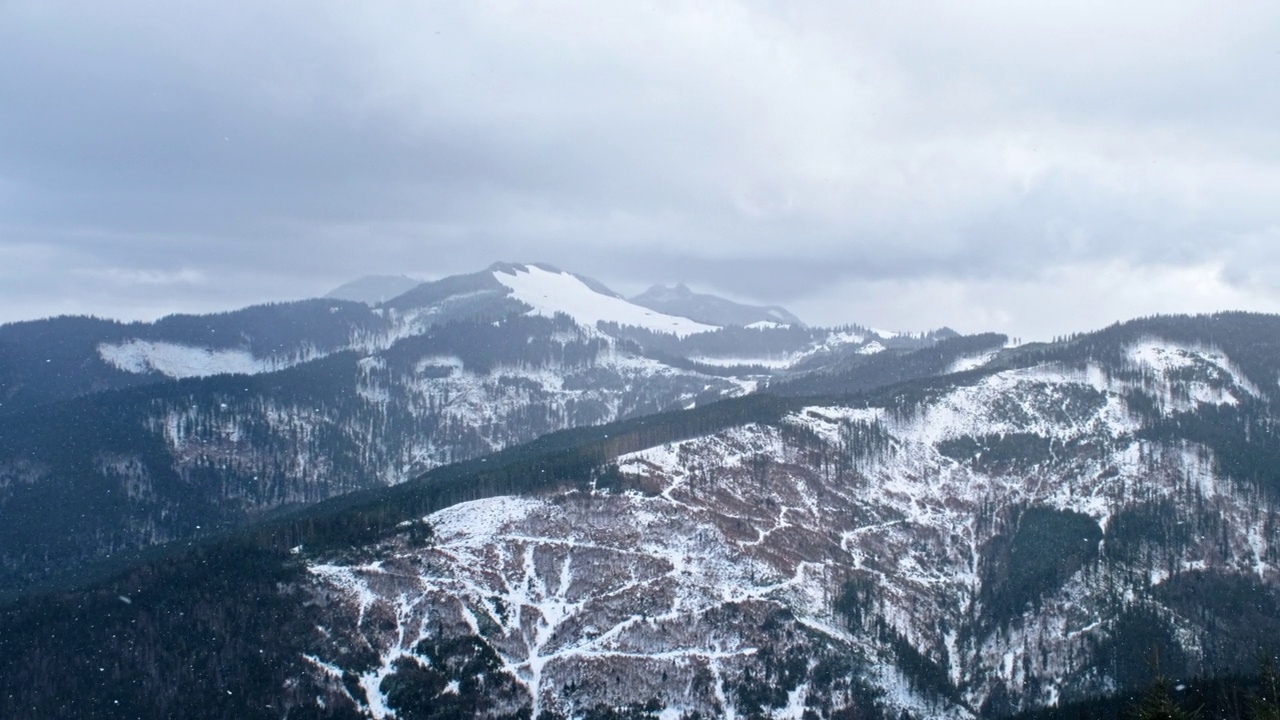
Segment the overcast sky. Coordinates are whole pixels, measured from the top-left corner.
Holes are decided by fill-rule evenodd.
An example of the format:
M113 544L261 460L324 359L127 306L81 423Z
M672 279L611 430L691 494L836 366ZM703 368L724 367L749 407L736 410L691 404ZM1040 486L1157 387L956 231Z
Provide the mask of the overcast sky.
M853 322L913 331L943 325L1039 338L1145 314L1234 308L1280 311L1280 2L1154 2L914 2L344 2L3 0L0 4L0 322L69 312L135 319L313 296L367 272L435 277L480 269L495 261L544 261L597 278L626 294L675 280L741 300L784 304L811 323Z

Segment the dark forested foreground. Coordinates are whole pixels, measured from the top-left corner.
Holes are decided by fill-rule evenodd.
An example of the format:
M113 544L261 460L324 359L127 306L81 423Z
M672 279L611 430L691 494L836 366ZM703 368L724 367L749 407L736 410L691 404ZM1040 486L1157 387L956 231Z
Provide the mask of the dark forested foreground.
M1147 319L1051 344L1002 350L963 337L902 354L898 370L875 355L825 376L836 395L762 394L543 436L530 443L434 470L400 486L354 492L204 539L160 546L146 562L48 594L22 598L0 609L0 717L400 717L853 717L1274 718L1277 698L1259 658L1275 657L1280 630L1278 506L1280 502L1280 437L1273 410L1280 367L1280 320L1262 315ZM1168 682L1154 685L1153 651ZM981 364L955 364L975 352L989 354Z
M7 718L250 718L306 717L289 709L314 706L318 688L308 681L303 653L315 638L315 606L289 589L298 583L302 567L284 556L246 547L239 552L223 547L156 562L92 589L21 602L0 612L0 715Z
M1280 717L1280 682L1274 670L1274 659L1262 658L1260 662L1261 670L1255 675L1191 680L1180 682L1161 677L1143 688L1107 697L1070 703L1056 707L1016 715L1017 720L1190 720L1197 718L1204 720L1273 720Z

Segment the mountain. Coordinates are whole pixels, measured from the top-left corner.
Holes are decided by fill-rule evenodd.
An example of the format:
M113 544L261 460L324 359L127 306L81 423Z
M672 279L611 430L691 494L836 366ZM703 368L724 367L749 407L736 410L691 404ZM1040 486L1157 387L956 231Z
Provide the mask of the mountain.
M365 673L369 708L395 699L386 694L420 657L404 639L483 639L537 715L545 710L568 717L602 706L646 705L705 715L834 713L844 697L864 700L856 711L934 717L996 716L1132 686L1150 676L1146 656L1157 646L1165 671L1175 676L1244 671L1280 628L1280 536L1274 528L1280 476L1266 468L1278 438L1270 428L1276 362L1255 354L1260 340L1229 322L1209 323L1223 349L1187 332L1192 324L1139 324L1057 347L1006 356L987 369L953 375L854 402L806 401L742 424L617 456L612 485L629 493L566 492L475 501L429 515L437 543L430 551L390 544L375 567L359 562L315 562L307 572L329 591L349 599L348 615L326 629L360 628L358 616L395 618L385 634L363 636L383 660ZM391 614L392 599L406 592L418 601ZM1274 349L1280 324L1271 321L1266 346ZM589 678L631 678L619 687ZM319 659L344 668L341 652ZM455 633L434 634L425 618Z
M409 482L333 499L185 552L171 545L163 556L71 593L25 600L0 611L0 713L7 717L737 717L998 717L1140 688L1151 679L1153 649L1165 674L1178 680L1250 673L1280 635L1280 432L1274 407L1280 393L1280 316L1233 314L1142 319L1054 343L1005 348L1001 337L951 338L912 350L881 350L911 370L851 364L823 380L850 384L823 395L760 393L548 435L486 456L437 468Z
M789 368L877 350L885 360L933 344L933 339L912 340L887 351L872 334L847 328L718 328L632 304L593 280L543 265L498 264L478 273L424 283L376 308L341 300L313 300L209 316L174 316L149 324L69 318L0 327L10 393L0 420L0 515L11 519L0 526L0 594L19 594L48 583L63 583L124 563L149 547L227 533L293 508L359 490L395 485L432 468L482 456L563 429L597 425L747 394L792 374Z
M419 285L422 281L401 275L370 275L345 283L325 294L323 299L337 299L364 303L370 305L377 305L398 296Z
M695 293L682 283L671 287L655 284L645 292L632 298L632 303L665 313L687 317L710 325L751 327L757 325L767 327L778 325L804 325L798 318L780 306L755 306L743 304L709 294Z
M207 315L172 315L151 323L125 323L88 317L64 317L0 325L0 414L105 391L186 378L231 374L252 375L284 369L344 351L369 352L387 348L402 339L422 333L429 328L455 321L495 320L512 315L531 314L549 317L565 311L588 328L603 320L665 332L692 333L718 329L631 305L600 284L544 266L497 265L481 273L419 284L377 309L349 300L321 299L256 306L237 311Z
M0 415L96 393L187 378L230 373L253 374L290 367L343 350L385 345L394 332L386 317L361 304L335 300L308 300L256 306L237 311L206 315L172 315L151 323L126 323L90 317L64 317L0 325Z
M596 331L601 323L612 327L612 336L628 333L663 351L708 360L711 365L757 365L779 370L838 346L846 350L874 351L885 338L863 328L768 333L789 328L760 328L761 332L743 333L632 304L596 281L548 266L499 263L484 271L422 283L374 308L349 300L321 299L255 306L236 311L207 315L172 315L151 323L126 323L89 317L65 317L0 325L0 414L111 390L219 374L257 374L285 369L345 351L376 352L431 328L454 322L490 322L516 315L551 317L560 312L569 316L579 325ZM670 345L690 339L688 350Z

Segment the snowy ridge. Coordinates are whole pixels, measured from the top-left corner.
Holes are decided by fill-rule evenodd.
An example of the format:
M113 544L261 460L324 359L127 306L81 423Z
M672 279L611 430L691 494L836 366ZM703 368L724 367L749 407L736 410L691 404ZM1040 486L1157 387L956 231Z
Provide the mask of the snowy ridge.
M584 327L595 328L599 322L611 322L684 337L693 334L718 330L717 326L706 325L686 318L665 314L636 305L621 298L602 294L594 290L570 273L547 270L534 265L516 267L513 271L495 270L493 276L512 291L512 297L532 307L531 314L552 317L558 313L567 314Z

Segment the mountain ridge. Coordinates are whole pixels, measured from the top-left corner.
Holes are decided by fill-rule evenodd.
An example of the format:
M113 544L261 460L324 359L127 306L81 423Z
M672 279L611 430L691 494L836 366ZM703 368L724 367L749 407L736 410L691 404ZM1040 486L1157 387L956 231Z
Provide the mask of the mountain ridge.
M754 324L805 325L800 319L781 306L758 306L739 303L710 294L695 293L681 282L673 286L654 285L644 292L631 298L631 302L663 312L682 315L706 324L750 326Z
M872 351L885 362L936 342L936 338L881 338L866 331L798 327L714 328L635 306L593 281L544 265L497 264L482 272L422 284L378 308L336 299L263 306L215 316L174 316L149 325L89 322L74 343L55 334L17 349L9 388L43 388L43 395L14 395L0 414L0 512L21 518L0 532L0 579L17 591L89 570L99 563L158 544L191 540L247 524L288 507L366 488L397 484L430 468L478 457L565 428L602 424L750 393L786 377ZM58 381L47 387L30 381L32 367ZM40 363L42 346L58 347L57 363ZM0 328L1 341L22 326Z
M366 275L343 284L324 294L322 299L337 299L361 302L370 305L377 305L398 296L418 285L423 281L403 275Z
M1149 676L1143 657L1155 641L1173 677L1235 671L1280 610L1241 615L1232 596L1264 608L1276 603L1280 548L1268 527L1280 485L1271 460L1280 445L1270 418L1280 326L1277 316L1225 315L1135 320L1057 343L1001 350L982 365L834 398L753 396L604 427L566 431L534 447L434 471L432 477L307 510L256 540L293 568L280 600L323 630L270 640L269 648L284 664L267 675L307 691L294 696L257 690L257 699L325 712L328 716L406 716L455 706L464 716L543 711L552 716L608 717L602 709L633 708L636 717L674 713L899 717L991 717L1136 686ZM96 591L124 626L91 614L80 626L18 612L1 633L22 669L80 627L118 632L142 616L114 596L152 597L136 578ZM437 480L455 488L443 510L429 509ZM148 696L106 687L129 704L144 708ZM15 678L9 697L40 699ZM234 591L216 602L248 611ZM239 701L212 693L210 708Z

